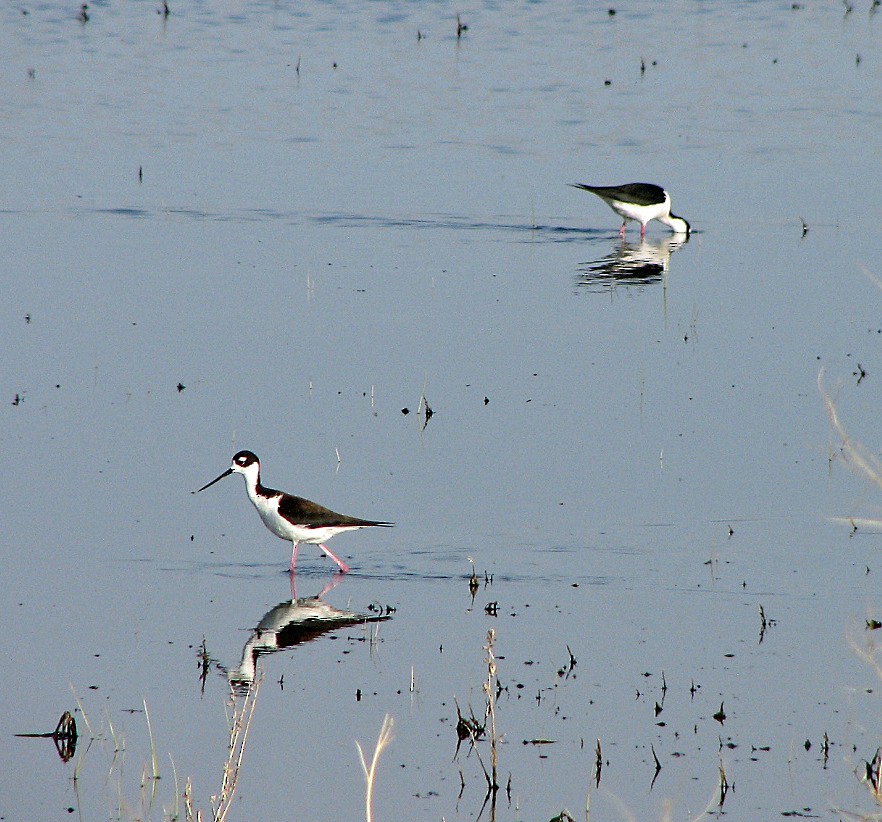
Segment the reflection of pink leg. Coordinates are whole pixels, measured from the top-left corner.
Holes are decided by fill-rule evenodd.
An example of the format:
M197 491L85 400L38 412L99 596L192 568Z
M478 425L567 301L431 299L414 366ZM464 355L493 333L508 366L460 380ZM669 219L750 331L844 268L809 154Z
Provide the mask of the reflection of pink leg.
M321 592L317 595L317 599L320 599L333 589L343 580L344 576L343 571L336 573L332 579L325 585Z
M350 571L349 565L347 565L335 555L323 544L319 544L319 547L332 559L337 563L341 570L341 571L345 573Z
M626 222L623 222L619 232L620 236L620 237L624 239L626 230Z
M292 571L289 576L290 578L291 602L296 602L297 598L296 589L296 574Z

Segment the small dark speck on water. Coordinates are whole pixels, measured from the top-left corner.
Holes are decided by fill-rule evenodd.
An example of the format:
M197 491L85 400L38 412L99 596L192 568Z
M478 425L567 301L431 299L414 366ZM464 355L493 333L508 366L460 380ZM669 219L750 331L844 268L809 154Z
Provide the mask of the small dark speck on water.
M186 386L179 382L176 387L179 393L185 390Z
M333 69L337 69L338 67L338 65L336 61L332 63L332 67Z
M30 324L32 318L30 313L27 313L24 318L26 323L26 324Z
M410 409L407 407L405 407L401 409L401 413L404 415L408 415L410 413Z
M486 395L484 398L484 404L485 406L489 404L489 399Z
M615 16L617 12L616 13L616 9L612 7L608 9L608 15L611 16Z
M139 165L138 174L138 179L139 183L143 183L143 167Z
M89 5L83 2L78 17L81 23L86 23L90 18L88 11Z
M611 86L612 82L612 81L608 79L604 81L604 85L608 87L609 86Z

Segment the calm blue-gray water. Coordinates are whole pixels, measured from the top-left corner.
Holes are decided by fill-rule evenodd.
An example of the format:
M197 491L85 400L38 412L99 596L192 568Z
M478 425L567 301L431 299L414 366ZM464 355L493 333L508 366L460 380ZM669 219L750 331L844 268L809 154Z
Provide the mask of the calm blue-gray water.
M561 813L592 819L697 819L706 808L734 819L864 819L881 810L861 775L882 741L875 624L880 608L879 486L850 468L818 387L819 372L845 428L872 465L882 441L881 271L882 17L868 1L604 3L227 2L139 0L90 0L82 20L79 2L23 0L0 9L0 165L0 347L3 635L7 687L0 725L0 819L186 819L186 801L209 817L228 754L230 679L262 678L228 819L365 819L365 783L355 741L371 753L385 715L394 718L394 739L379 759L373 802L376 820L547 820ZM348 513L397 524L338 536L330 546L353 567L341 581L315 546L301 546L294 602L287 572L291 547L265 530L236 476L193 496L245 447L261 456L264 482ZM688 241L651 222L645 242L600 200L566 184L661 183L694 229ZM457 747L457 708L484 723L487 631L495 629L498 797L483 810L490 741ZM50 730L68 709L81 730L75 755L63 763L51 741L13 736ZM320 606L302 599L320 594L335 625L303 641L290 633ZM389 620L348 625L353 613Z

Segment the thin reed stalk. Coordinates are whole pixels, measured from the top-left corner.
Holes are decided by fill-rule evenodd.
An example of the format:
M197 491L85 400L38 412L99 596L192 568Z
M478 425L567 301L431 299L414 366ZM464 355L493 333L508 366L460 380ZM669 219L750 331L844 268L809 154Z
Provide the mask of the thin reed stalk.
M243 758L260 688L263 678L262 673L249 686L243 696L234 692L231 699L230 732L227 760L224 765L223 777L219 794L211 797L212 815L213 822L224 822L229 814L238 784ZM201 812L197 816L201 819Z
M361 744L356 740L356 745L366 782L365 806L366 822L373 822L373 812L372 807L373 795L376 773L380 757L384 750L391 742L393 738L394 721L391 715L386 714L383 721L371 761L368 766Z

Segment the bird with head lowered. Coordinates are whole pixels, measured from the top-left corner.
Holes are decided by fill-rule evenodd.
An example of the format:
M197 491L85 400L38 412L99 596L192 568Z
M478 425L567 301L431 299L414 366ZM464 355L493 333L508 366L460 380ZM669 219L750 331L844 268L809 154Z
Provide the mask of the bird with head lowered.
M675 233L689 235L692 227L686 220L673 214L671 210L671 198L667 191L658 185L646 183L630 183L617 186L593 186L585 184L569 184L574 187L591 192L607 203L608 206L624 219L619 232L621 237L625 237L626 224L629 220L641 223L641 238L645 237L647 224L655 218L672 229Z

